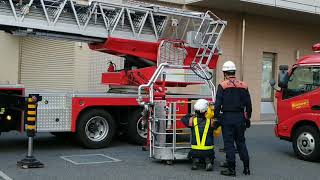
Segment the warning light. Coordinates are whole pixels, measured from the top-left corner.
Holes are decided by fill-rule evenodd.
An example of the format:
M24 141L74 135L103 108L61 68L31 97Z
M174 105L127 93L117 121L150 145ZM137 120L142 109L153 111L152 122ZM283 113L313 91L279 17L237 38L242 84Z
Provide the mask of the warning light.
M7 115L6 118L8 121L11 121L12 117L9 115Z
M313 45L312 50L316 53L320 53L320 43L316 43L318 44Z

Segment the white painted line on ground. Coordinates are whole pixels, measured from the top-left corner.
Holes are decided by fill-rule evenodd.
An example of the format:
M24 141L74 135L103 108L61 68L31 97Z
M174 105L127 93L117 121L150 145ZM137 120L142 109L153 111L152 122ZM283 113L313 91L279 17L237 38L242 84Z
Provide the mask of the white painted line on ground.
M4 173L5 172L0 171L0 179L3 178L1 179L8 180L13 180L8 176Z
M75 165L87 165L98 164L107 163L120 162L118 161L97 161L99 162L94 162L80 163L75 163Z
M252 125L273 125L276 123L273 121L269 121L271 122L251 122Z
M72 163L73 164L77 164L77 163L67 158L68 157L70 156L61 156L59 157L67 161Z
M85 164L87 165L94 164L107 163L116 162L120 162L121 160L107 156L103 154L86 154L84 155L76 155L64 156L60 156L60 158L61 158L76 165L81 165ZM79 157L84 156L101 156L111 159L111 161L100 161L94 162L96 161L91 162L81 163L76 162L68 158L73 157L77 157L81 156Z

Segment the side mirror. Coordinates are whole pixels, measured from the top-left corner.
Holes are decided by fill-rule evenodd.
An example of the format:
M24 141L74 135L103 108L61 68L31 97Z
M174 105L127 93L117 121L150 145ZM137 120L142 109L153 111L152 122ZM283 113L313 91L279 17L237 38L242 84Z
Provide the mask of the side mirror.
M274 87L276 83L274 79L273 79L269 81L270 86L274 88Z
M280 91L280 89L278 89L275 87L276 81L273 79L269 81L270 86L275 90L278 91Z
M288 66L286 65L280 65L279 68L280 71L278 77L278 86L282 88L287 88L289 77L288 70Z
M280 65L279 68L280 71L284 70L282 71L287 71L288 69L288 65Z

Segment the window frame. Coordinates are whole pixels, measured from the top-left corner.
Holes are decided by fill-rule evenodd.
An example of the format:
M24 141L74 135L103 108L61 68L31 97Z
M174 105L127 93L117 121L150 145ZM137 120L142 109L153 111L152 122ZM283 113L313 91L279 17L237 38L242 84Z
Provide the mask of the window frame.
M265 61L265 58L269 58L273 60L269 61L270 63L271 61L272 65L271 73L272 71L271 75L272 73L271 79L274 79L275 77L275 70L277 69L275 69L277 58L277 53L271 52L263 52L262 57L262 62L261 62L263 66L263 61ZM261 96L261 102L274 102L274 92L272 88L271 89L271 93L270 97L266 98L262 98L262 93ZM263 70L261 73L261 83L262 81L262 76ZM259 85L262 86L262 84Z
M320 88L320 86L317 88L315 88L309 91L306 91L302 93L294 95L295 96L287 96L286 94L287 89L288 91L288 87L282 90L283 91L282 94L282 99L284 100L294 98L316 90ZM304 65L300 66L297 66L293 67L293 68L290 73L289 75L289 79L291 78L295 71L299 68L299 69L302 68L318 68L319 70L319 75L320 73L320 66L318 65ZM289 82L290 82L289 80L288 84L289 86ZM314 77L313 75L312 77Z

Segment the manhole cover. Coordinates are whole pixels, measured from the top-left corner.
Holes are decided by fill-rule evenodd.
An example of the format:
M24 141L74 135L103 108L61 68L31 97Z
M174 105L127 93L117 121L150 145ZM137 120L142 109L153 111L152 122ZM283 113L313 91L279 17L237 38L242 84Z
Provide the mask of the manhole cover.
M86 155L77 155L65 156L61 156L61 158L67 161L77 165L86 164L91 164L106 163L117 162L121 161L121 160L114 158L101 154L88 154Z

